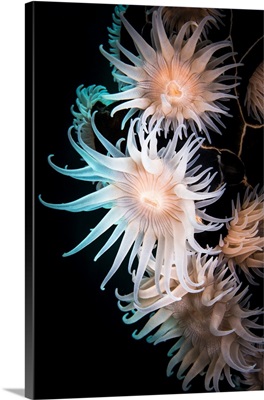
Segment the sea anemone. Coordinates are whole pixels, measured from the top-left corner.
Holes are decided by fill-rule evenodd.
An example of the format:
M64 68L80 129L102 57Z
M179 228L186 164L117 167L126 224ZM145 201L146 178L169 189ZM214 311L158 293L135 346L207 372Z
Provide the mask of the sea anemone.
M105 87L101 85L97 86L95 85L91 85L86 88L81 84L76 90L77 97L76 102L79 112L74 111L74 106L71 107L71 111L74 117L73 124L76 131L80 128L81 135L84 142L89 146L95 149L94 139L94 135L93 131L91 127L91 121L92 109L98 101L100 102L107 106L107 105L111 104L111 101L103 99L102 95L108 93Z
M243 374L244 378L245 379L239 379L239 382L250 387L247 388L247 390L263 390L264 388L264 362L263 353L264 349L263 346L259 345L260 352L256 354L247 356L247 360L251 363L257 364L256 365L255 371L249 372Z
M114 12L112 16L113 21L112 26L107 28L109 33L109 39L108 41L110 46L110 50L109 50L112 55L118 59L120 58L120 51L117 45L117 41L118 42L120 43L121 37L121 32L122 24L120 19L120 15L121 13L125 13L127 9L130 6L126 5L118 5L116 6L115 7ZM113 68L113 72L114 80L115 80L116 67ZM119 81L118 83L119 85L119 91L123 85L123 83Z
M256 69L249 80L245 100L245 104L247 108L248 115L250 115L259 122L263 124L264 112L264 61L262 61Z
M186 36L189 37L194 31L197 24L197 25L207 16L214 16L214 20L209 21L218 28L217 22L223 23L221 19L223 15L219 10L211 8L205 8L183 7L168 7L164 6L162 10L162 17L164 24L166 30L169 35L173 33L178 33L184 24L190 21L196 22L196 24L190 24L186 32ZM147 12L147 16L148 15L159 8L157 7L153 7ZM205 28L203 33L206 38L208 30L209 23Z
M259 329L264 328L249 318L258 316L264 312L260 309L250 310L247 303L249 297L244 298L248 291L248 287L238 293L242 284L238 285L226 266L219 266L217 258L211 258L207 260L206 256L200 258L195 255L190 258L193 269L191 276L194 281L198 275L202 275L204 282L204 291L196 293L186 292L179 282L175 281L171 283L182 295L182 299L178 301L172 301L171 296L160 294L161 301L167 300L167 305L157 307L157 311L151 313L146 323L140 331L135 331L132 336L137 340L147 336L147 342L156 344L177 338L175 343L170 349L168 354L171 358L167 367L167 376L172 375L174 367L180 363L177 375L177 379L183 379L182 390L187 391L190 387L190 383L198 374L204 374L205 389L219 391L219 383L223 374L231 386L236 387L231 377L231 369L244 373L250 373L254 371L255 363L247 360L247 355L259 357L259 348L255 345L263 343L263 339L252 333L250 329ZM139 309L131 300L132 296L121 296L117 294L119 308L127 313L123 316L123 320L127 325L147 318L148 307ZM147 298L151 301L154 285L150 276L150 283L146 276L139 292L140 301L144 304ZM121 305L123 301L130 302L125 306Z
M177 274L182 285L186 290L195 291L193 287L201 285L191 281L188 274L187 265L187 251L192 250L208 253L215 251L210 248L202 249L194 238L195 233L220 229L222 225L219 220L210 216L205 213L204 207L218 200L224 191L224 185L213 191L209 191L209 185L213 180L216 173L211 175L208 168L196 173L201 169L201 165L194 165L198 158L194 157L203 140L199 138L194 139L194 134L189 137L179 151L175 150L180 131L163 147L158 150L157 139L157 130L146 133L141 129L135 132L138 120L132 122L128 133L125 154L102 136L96 127L94 113L91 122L93 131L108 153L104 155L86 145L82 138L80 125L78 136L78 145L73 139L71 135L72 126L68 132L70 143L88 165L84 168L76 169L61 168L53 164L49 156L49 163L56 171L71 177L87 181L95 181L103 183L101 189L66 204L51 204L40 199L43 204L54 209L67 210L72 212L89 211L101 208L111 209L82 242L63 256L71 255L79 251L91 243L112 226L116 226L110 237L96 256L95 260L114 244L120 236L124 233L120 246L113 264L101 286L102 289L119 267L132 246L129 265L129 271L140 248L140 253L135 281L135 299L139 289L140 283L152 253L155 247L157 263L164 264L166 272L166 279L170 279L170 271L173 260L177 266Z
M228 108L220 103L220 99L225 100L236 97L228 92L238 84L225 85L222 81L233 78L223 74L228 70L241 64L220 65L223 61L232 56L234 52L229 52L219 57L213 57L214 52L232 45L228 40L209 44L207 40L201 42L200 37L206 23L215 19L210 16L205 17L196 28L191 37L186 42L184 37L188 28L193 22L186 23L177 35L169 39L165 31L161 15L161 9L153 11L152 26L153 47L152 48L129 23L121 13L120 17L125 27L133 40L139 55L137 57L117 42L118 49L135 65L127 64L108 53L100 46L101 53L121 72L115 74L116 79L126 84L119 93L105 95L103 98L114 101L125 101L113 108L111 116L120 110L129 109L122 123L122 129L130 117L140 110L141 124L145 126L148 121L150 131L155 124L161 125L166 134L171 127L176 131L177 127L183 123L191 127L193 132L201 131L205 134L210 142L210 137L208 129L221 133L214 120L224 127L219 114L227 115Z
M219 247L221 250L221 257L227 263L233 273L237 275L235 269L237 265L244 272L251 283L254 283L250 271L254 270L254 272L261 276L264 276L259 269L264 267L264 239L263 235L264 231L263 227L264 217L264 203L263 205L264 196L263 189L259 191L257 185L252 191L249 186L245 192L242 202L241 202L239 193L237 197L236 205L232 201L232 211L233 219L229 222L227 222L227 228L228 232L226 236L220 240Z

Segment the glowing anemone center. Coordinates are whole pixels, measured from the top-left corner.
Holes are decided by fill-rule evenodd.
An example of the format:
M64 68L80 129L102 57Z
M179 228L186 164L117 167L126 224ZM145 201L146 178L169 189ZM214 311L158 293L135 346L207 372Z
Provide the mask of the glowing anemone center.
M162 212L166 212L166 196L168 195L173 196L176 201L177 197L173 192L173 186L170 185L169 182L165 182L166 186L163 186L161 180L160 175L156 176L155 174L145 174L144 179L138 182L138 186L135 187L136 191L136 196L138 204L138 207L140 207L142 215L143 216L146 211L152 212L153 215L158 214Z
M167 97L173 101L175 97L178 98L182 96L182 91L176 81L170 81L167 85L166 89L166 93Z
M175 60L174 60L159 71L159 73L155 74L152 83L150 83L151 87L151 94L153 99L164 115L168 116L168 115L176 117L178 112L183 113L184 117L188 120L193 117L189 114L194 110L198 111L197 104L203 93L204 87L202 83L198 81L196 76L191 72L191 68L187 65L181 65ZM142 83L138 84L142 86Z
M116 202L122 207L130 203L131 212L127 213L124 218L130 223L136 219L139 224L141 232L146 232L149 228L153 229L156 238L157 240L161 231L165 236L165 230L172 235L171 220L179 221L179 213L182 214L182 210L179 203L180 200L175 191L177 184L173 179L173 173L166 165L162 165L162 173L151 173L145 170L143 166L138 168L139 176L135 177L126 175L127 183L116 183L116 186L123 191L123 196Z
M140 199L143 204L151 209L157 210L161 210L162 208L162 197L158 195L159 194L154 191L149 191L142 193L142 194Z

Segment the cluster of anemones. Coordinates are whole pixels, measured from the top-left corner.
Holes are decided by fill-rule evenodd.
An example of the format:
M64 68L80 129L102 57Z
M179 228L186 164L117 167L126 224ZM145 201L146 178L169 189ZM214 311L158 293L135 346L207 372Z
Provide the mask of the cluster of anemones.
M223 126L220 115L229 115L222 101L236 97L230 92L237 84L234 77L224 74L238 63L223 65L224 61L235 54L231 51L216 57L215 52L233 46L229 41L211 43L205 38L206 28L210 23L218 25L212 14L219 20L221 14L208 9L185 22L186 13L170 18L171 6L166 9L158 7L152 11L151 43L147 42L130 24L123 15L126 6L115 7L112 26L109 30L110 54L101 48L102 53L113 66L112 74L119 87L119 93L109 94L104 86L77 87L77 112L72 108L74 119L68 133L69 141L86 165L79 169L62 168L53 163L51 155L48 160L50 165L61 174L84 181L97 183L96 191L64 204L49 203L40 198L41 203L51 208L73 212L89 212L101 208L108 209L105 215L83 240L63 256L72 255L88 246L107 231L112 229L109 238L95 257L95 261L109 249L119 243L115 257L101 285L102 289L129 256L127 266L133 289L127 296L116 292L121 311L132 312L132 316L124 315L124 323L133 323L142 318L149 318L142 330L132 336L137 339L152 334L147 341L156 344L162 341L178 339L169 352L171 358L167 370L168 377L179 363L177 378L183 379L183 389L188 390L190 382L198 375L204 373L205 390L218 390L223 375L233 388L238 380L231 378L231 370L242 374L248 385L254 386L251 375L256 376L263 340L250 330L261 328L254 319L262 313L261 309L249 310L247 288L243 290L235 269L238 265L248 276L250 267L258 271L263 265L263 193L256 189L246 192L241 205L239 196L231 216L221 219L206 212L207 207L220 200L226 189L221 177L216 188L214 183L218 170L203 167L199 159L201 146L204 141L198 134L205 134L210 142L210 132L221 132L214 121ZM112 117L120 110L129 109L122 122L122 130L129 121L127 136L115 144L98 131L96 120L101 115L94 110L98 101L107 107L119 100L123 102L112 109ZM219 239L215 247L203 246L199 243L199 234L219 230ZM122 23L133 40L138 54L128 51L121 43L121 29ZM122 53L133 65L121 61ZM95 140L104 148L104 153L98 150ZM227 229L226 237L220 234L222 228ZM168 26L178 27L167 33Z

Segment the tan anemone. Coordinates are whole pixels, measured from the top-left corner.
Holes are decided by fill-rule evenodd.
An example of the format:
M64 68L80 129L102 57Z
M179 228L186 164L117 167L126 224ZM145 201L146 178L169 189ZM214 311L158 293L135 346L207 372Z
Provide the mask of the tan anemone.
M245 104L247 108L248 115L250 115L260 123L263 123L264 113L264 59L258 66L254 72L249 80L245 100Z
M233 215L233 219L227 223L227 235L220 240L219 247L222 253L220 257L227 261L228 265L233 273L236 274L236 268L243 270L249 280L253 284L251 273L253 269L256 274L263 276L259 268L264 268L264 239L263 235L264 203L263 204L264 196L263 190L258 191L256 186L253 191L248 187L241 202L239 195L237 198L236 205L232 203Z
M147 336L147 341L156 344L166 341L175 341L168 354L171 358L168 364L167 371L168 376L172 375L175 367L179 364L177 375L177 379L183 379L182 390L187 391L190 387L190 383L198 374L203 374L206 391L214 390L220 391L219 383L224 377L231 386L235 388L235 383L232 379L230 371L234 370L243 373L250 373L254 371L255 363L247 359L248 354L258 357L259 349L256 344L263 343L263 339L252 333L250 329L264 328L251 319L263 313L260 309L250 310L246 304L248 298L244 299L248 292L248 287L239 293L240 286L229 272L227 267L218 265L218 259L211 259L201 258L194 255L189 257L189 265L192 279L203 279L204 291L193 293L187 293L175 279L171 279L172 294L182 296L177 301L165 293L161 277L160 282L160 293L156 289L154 273L149 270L149 277L145 277L139 292L139 300L142 306L138 307L133 302L133 295L122 296L116 292L119 303L119 308L126 313L122 320L127 324L134 323L141 319L145 319L146 323L139 332L135 331L132 336L137 340ZM124 307L123 302L129 303Z
M205 8L183 7L172 7L164 6L162 10L162 20L163 18L165 28L169 35L173 33L178 33L181 29L184 24L190 21L196 22L195 24L191 24L186 32L186 36L188 37L194 32L196 24L199 24L202 20L204 18L208 16L213 16L215 19L210 22L217 27L218 27L217 21L222 23L223 12L222 14L220 10L211 8ZM148 12L148 14L152 13L152 12L159 7L152 7ZM205 28L203 34L206 36L208 24Z

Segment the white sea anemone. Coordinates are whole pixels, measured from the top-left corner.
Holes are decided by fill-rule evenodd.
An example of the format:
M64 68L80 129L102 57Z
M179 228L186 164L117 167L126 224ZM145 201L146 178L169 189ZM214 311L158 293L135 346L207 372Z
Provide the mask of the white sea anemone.
M127 64L108 53L100 46L101 53L121 72L115 74L116 79L126 84L119 93L105 95L104 99L123 102L112 109L112 116L119 110L129 109L123 120L122 128L130 117L140 110L141 124L146 125L148 122L150 131L156 123L161 125L166 134L171 127L175 130L183 123L191 127L193 132L200 131L206 134L210 142L209 129L221 133L214 120L224 127L219 114L227 114L228 108L218 101L225 100L235 97L228 92L238 84L234 83L227 85L223 81L234 78L223 73L239 65L234 63L220 66L226 59L232 56L233 52L226 53L218 57L213 56L216 51L231 46L231 42L225 40L220 42L208 44L207 40L201 42L200 37L206 23L213 20L213 17L207 16L202 20L188 40L184 39L186 31L193 22L186 23L177 35L169 39L165 31L161 15L161 7L159 10L153 12L152 29L153 47L149 45L121 14L120 17L126 29L133 40L139 56L134 55L117 42L117 46L132 64Z
M148 300L157 306L157 311L151 313L146 323L140 331L135 331L132 336L137 340L147 336L147 342L156 344L177 339L176 343L172 346L168 354L171 358L168 364L167 371L168 376L172 375L174 367L180 363L177 374L177 379L183 379L182 390L187 391L190 387L190 383L199 373L204 375L205 389L219 391L219 381L225 378L231 386L236 387L231 377L231 370L238 371L242 373L250 373L256 371L254 362L246 359L248 355L259 357L259 349L257 344L263 343L263 338L255 335L249 329L262 329L264 328L249 318L261 315L263 311L259 309L251 310L247 306L248 297L244 298L248 291L248 287L238 294L241 285L237 285L236 281L225 266L218 267L218 259L209 259L192 256L192 263L193 271L191 276L194 281L198 275L202 275L204 282L204 291L197 293L186 292L179 282L174 281L170 284L183 296L180 301L173 302L169 295L159 294L160 301L168 304L163 306L157 300L153 303L153 294L155 289L151 276L149 283L147 276L142 284L139 294L142 304L147 305ZM117 294L119 301L118 305L121 310L126 312L122 320L127 324L131 324L147 317L149 307L136 308L131 296L121 296ZM126 306L121 305L123 301L129 302Z
M264 267L264 231L263 227L264 217L264 196L263 189L259 191L257 186L252 190L248 187L241 202L240 196L237 197L236 205L232 202L232 212L233 218L231 222L227 222L228 233L224 238L220 240L219 247L221 250L221 256L228 265L233 273L236 274L236 268L238 267L243 270L250 282L254 283L250 272L254 270L258 275L263 276L263 275L259 269Z
M40 199L43 204L51 208L75 212L90 211L101 208L111 209L105 216L80 244L64 255L71 255L79 251L91 243L112 226L116 226L111 236L96 256L95 260L114 244L120 236L124 233L120 246L113 264L102 284L102 288L117 270L133 245L129 265L129 271L140 248L141 248L135 280L135 299L138 292L141 281L154 248L158 262L165 265L166 279L170 279L172 260L177 266L177 273L182 286L187 290L192 291L201 283L193 283L189 277L187 267L187 253L188 249L208 253L214 252L210 248L202 249L194 238L195 233L219 229L222 225L218 220L206 214L203 208L220 198L224 190L223 186L214 191L209 192L209 186L214 178L215 174L210 175L209 168L197 173L202 165L194 166L198 158L194 156L201 144L202 140L191 135L179 151L175 150L179 132L169 141L166 146L158 150L156 129L147 134L141 129L135 133L136 120L131 124L128 134L125 154L105 139L96 128L93 115L91 122L94 133L107 150L108 154L104 155L87 146L82 139L80 126L78 137L79 145L74 141L69 128L69 139L73 147L82 157L88 166L78 169L59 168L49 159L49 163L55 170L65 175L81 180L101 182L103 187L99 190L67 204L51 204Z
M250 115L259 122L263 124L264 114L264 61L262 61L256 69L249 80L245 100L245 104L247 108L248 115Z

